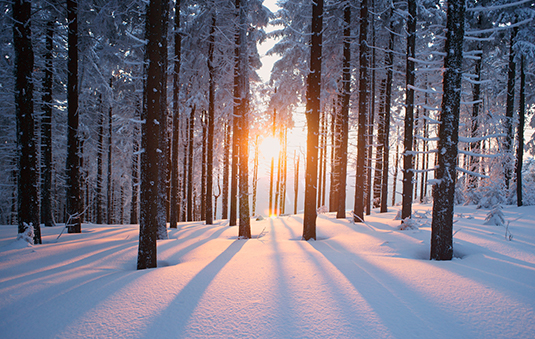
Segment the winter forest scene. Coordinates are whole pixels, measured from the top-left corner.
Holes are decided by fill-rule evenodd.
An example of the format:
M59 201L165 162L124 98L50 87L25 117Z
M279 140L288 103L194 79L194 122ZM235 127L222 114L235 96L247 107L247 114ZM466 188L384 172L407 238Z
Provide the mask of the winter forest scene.
M535 338L535 0L0 0L0 338Z

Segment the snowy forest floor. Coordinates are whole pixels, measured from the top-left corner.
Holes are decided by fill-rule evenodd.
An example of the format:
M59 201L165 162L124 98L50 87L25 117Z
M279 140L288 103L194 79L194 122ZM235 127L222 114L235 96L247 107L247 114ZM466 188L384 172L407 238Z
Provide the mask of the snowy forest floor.
M513 236L512 241L505 240L505 227L483 225L488 210L479 210L472 206L457 206L455 215L454 260L447 262L429 261L431 206L415 204L412 211L420 229L397 231L396 208L385 214L372 213L363 224L353 224L349 219L337 220L333 214L322 214L317 219L318 241L300 241L302 230L302 215L286 216L251 222L253 239L237 240L237 227L228 227L224 220L208 227L201 222L181 223L178 230L169 230L169 240L158 241L158 268L136 271L138 227L134 225L100 225L84 224L82 234L64 234L57 239L63 227L42 228L44 245L29 246L16 238L16 226L0 226L0 338L7 338L380 338L532 338L535 334L535 208L506 206L504 213Z

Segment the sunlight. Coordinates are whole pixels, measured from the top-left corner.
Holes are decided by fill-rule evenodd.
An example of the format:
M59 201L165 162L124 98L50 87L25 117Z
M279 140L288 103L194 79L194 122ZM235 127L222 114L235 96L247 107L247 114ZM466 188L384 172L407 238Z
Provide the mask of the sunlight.
M265 137L261 142L259 146L259 152L262 157L266 159L269 159L277 157L281 148L279 139L274 137L268 136L270 137Z

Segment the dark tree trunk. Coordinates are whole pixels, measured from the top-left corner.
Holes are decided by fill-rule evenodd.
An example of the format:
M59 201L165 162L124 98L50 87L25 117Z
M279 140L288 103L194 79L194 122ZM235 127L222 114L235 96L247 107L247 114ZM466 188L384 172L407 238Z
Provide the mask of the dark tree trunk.
M138 208L139 184L140 180L139 179L139 137L138 139L139 128L137 123L134 128L133 135L133 144L132 167L132 190L131 203L130 220L130 224L136 224L139 222L138 217Z
M112 116L112 104L113 100L111 96L110 99L110 106L108 110L108 143L107 166L107 224L113 224L113 207L112 192L113 188L112 175L112 153L113 149L112 144L112 135L113 131ZM112 92L113 94L112 80L110 79L110 97Z
M222 219L228 219L228 213L229 205L228 207L229 193L229 184L230 150L230 139L231 133L230 129L231 129L230 123L227 123L225 130L225 139L223 161L223 178L222 201Z
M18 197L17 201L18 225L18 233L23 233L27 227L33 226L34 231L33 240L35 244L41 244L39 200L39 174L37 144L37 136L35 132L35 122L33 114L33 88L32 75L34 63L34 55L31 40L31 1L17 0L13 4L13 17L14 21L13 34L15 57L15 104L17 128L18 167L17 188Z
M524 57L522 54L520 61L520 94L519 113L518 136L518 142L516 162L516 171L517 197L517 206L523 206L523 198L522 191L523 187L522 180L522 170L524 147L524 138L525 116L525 78L524 61Z
M213 183L213 159L214 137L214 127L215 111L214 107L215 103L215 72L213 63L214 57L215 35L216 19L215 14L212 14L212 22L210 31L208 64L209 76L209 96L208 119L208 134L207 157L207 171L206 194L206 224L209 225L213 224L214 213L212 205Z
M372 48L371 53L371 71L370 98L369 96L370 106L368 122L368 141L367 154L366 177L367 182L366 185L366 198L365 202L366 206L366 215L370 215L371 213L372 196L373 192L372 181L372 160L374 140L373 130L375 122L375 96L376 90L375 86L376 78L375 72L376 64L375 48ZM371 15L371 24L372 46L376 46L374 15ZM372 2L372 11L375 11L375 2Z
M447 4L447 28L445 48L446 54L444 65L443 92L439 133L438 149L443 151L438 153L438 165L435 173L437 181L434 188L434 196L431 241L431 253L430 258L436 260L451 260L453 255L453 220L457 157L458 153L458 134L461 91L464 27L464 18L465 6L463 0L449 0Z
M159 217L158 204L159 193L158 186L160 156L158 152L161 126L158 124L161 114L164 93L162 83L166 73L165 65L161 61L167 54L164 44L160 44L167 23L165 7L167 3L155 0L151 0L147 6L145 36L147 43L145 52L146 68L146 82L144 91L145 99L145 105L143 113L142 144L144 151L141 156L141 191L140 226L137 269L153 268L157 266L157 242Z
M68 127L67 142L67 154L66 169L67 183L66 212L68 233L81 233L81 211L80 206L81 202L80 191L80 168L79 145L78 126L79 122L78 99L78 5L76 0L67 0L68 28L68 49L67 84Z
M340 115L341 120L340 139L340 164L337 165L339 169L339 187L337 197L337 218L346 218L346 185L347 173L348 151L348 135L349 113L349 108L351 93L351 64L351 8L349 2L344 9L344 31L343 54L342 77L342 105Z
M104 116L102 99L102 95L103 94L99 93L98 101L99 117L98 137L97 152L97 171L96 194L96 224L103 224L102 196L103 198L103 163L104 151L103 147L104 137Z
M317 216L316 205L316 192L318 156L318 140L320 109L322 57L323 15L324 0L317 0L312 7L311 41L310 62L310 72L307 78L306 105L307 135L306 171L305 178L305 197L303 227L303 240L316 239L316 220Z
M366 175L365 167L366 149L366 138L367 130L366 126L368 107L368 46L367 42L368 26L368 0L361 0L360 19L359 48L359 100L357 154L356 185L355 191L354 212L353 218L354 222L364 222L365 193Z
M187 206L186 215L187 221L194 221L194 212L193 210L194 206L193 187L194 183L193 168L193 162L194 130L195 114L196 106L193 107L188 120L189 124L188 129L188 162L187 185L187 191L186 202Z
M332 146L331 153L331 169L332 167L331 176L329 202L329 212L336 212L338 209L339 192L340 188L340 177L341 149L341 145L342 117L341 112L336 109L336 103L333 99L333 109L331 125L331 142Z
M201 175L201 181L200 204L200 220L204 221L206 217L206 200L207 198L206 193L206 189L207 155L207 139L208 129L207 112L203 109L201 118L202 130L202 142Z
M53 74L53 41L55 21L51 20L47 22L45 48L46 48L44 57L45 61L45 69L43 81L43 86L42 105L43 113L41 125L42 125L42 154L43 160L42 181L41 204L41 222L46 226L54 226L54 220L52 214L52 139L51 130L53 105L52 96Z
M518 30L518 28L514 27L511 33L509 54L508 75L507 88L506 111L506 118L505 122L506 134L506 143L505 147L508 153L512 153L513 149L514 136L513 127L514 102L515 100L515 80L516 76L515 53L513 48ZM512 175L511 168L508 164L505 164L505 183L507 188L509 188Z
M190 124L189 120L189 116L185 118L185 125L183 131L184 136L181 140L183 144L183 159L182 182L182 191L180 200L183 202L180 206L180 221L187 221L187 207L188 203L187 202L189 182L187 179L188 171L188 148L189 144L188 140L189 136L189 132L188 134Z
M178 163L180 140L180 108L179 103L180 81L181 51L181 46L182 44L180 30L180 12L181 0L176 0L175 7L174 36L174 61L173 84L173 115L172 130L171 169L171 177L170 216L170 228L177 228L177 223L179 220L180 208L179 201L179 170Z
M403 166L402 208L401 213L401 219L410 218L412 213L413 189L413 158L412 149L413 145L414 111L414 95L415 73L415 62L414 64L416 41L416 0L408 0L407 36L406 72L406 107L404 123L404 143Z
M482 48L482 44L478 42L476 46L478 60L475 61L474 69L475 79L472 90L472 100L474 103L472 109L472 116L471 137L474 138L478 136L479 122L479 118L481 107L481 73L483 54L481 50ZM479 162L479 158L475 156L470 156L470 170L474 172L478 172ZM469 176L469 187L473 189L478 186L478 176ZM470 144L470 150L473 152L481 148L481 141L477 141ZM482 15L480 14L478 18L478 25L475 27L481 28L482 22Z

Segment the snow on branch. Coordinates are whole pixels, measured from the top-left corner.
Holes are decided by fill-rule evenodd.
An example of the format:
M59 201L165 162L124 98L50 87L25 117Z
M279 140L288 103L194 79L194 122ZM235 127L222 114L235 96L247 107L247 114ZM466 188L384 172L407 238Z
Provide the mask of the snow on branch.
M436 167L432 168L426 169L410 169L411 172L416 173L422 173L435 171L438 168Z
M522 21L506 26L496 27L488 29L479 30L466 32L465 34L468 35L475 35L487 33L492 33L504 30L507 30L511 28L522 26L529 23L533 21L533 18L529 18Z
M511 7L519 6L523 4L531 2L533 0L521 0L516 2L503 4L502 5L488 6L476 7L470 8L466 8L467 13L468 12L489 11L494 10L498 10Z
M422 64L430 65L434 65L441 64L444 62L440 60L434 61L427 61L414 58L411 57L407 58L411 61Z
M438 149L432 149L434 150L422 151L405 151L404 154L407 155L412 155L425 154L429 154L438 153ZM416 136L414 137L418 138L418 136Z
M421 92L432 94L440 94L444 93L442 91L438 91L426 89L416 87L411 85L407 85L408 88L416 91Z
M497 133L499 134L493 134L485 136L479 137L459 137L459 142L469 143L481 141L486 140L492 138L505 137L508 135L501 133Z
M481 178L490 178L488 177L490 176L486 175L471 171L458 167L456 167L456 170L463 173L473 176Z
M472 105L482 103L483 101L481 98L480 100L470 101L461 101L461 104L464 105Z
M136 41L144 45L147 45L148 41L145 39L141 39L137 37L128 31L126 31L126 35Z
M464 150L460 149L457 151L461 154L462 154L475 157L490 158L496 158L501 156L501 154L482 154Z
M439 137L424 137L417 135L413 136L417 139L425 141L438 141L439 139Z

